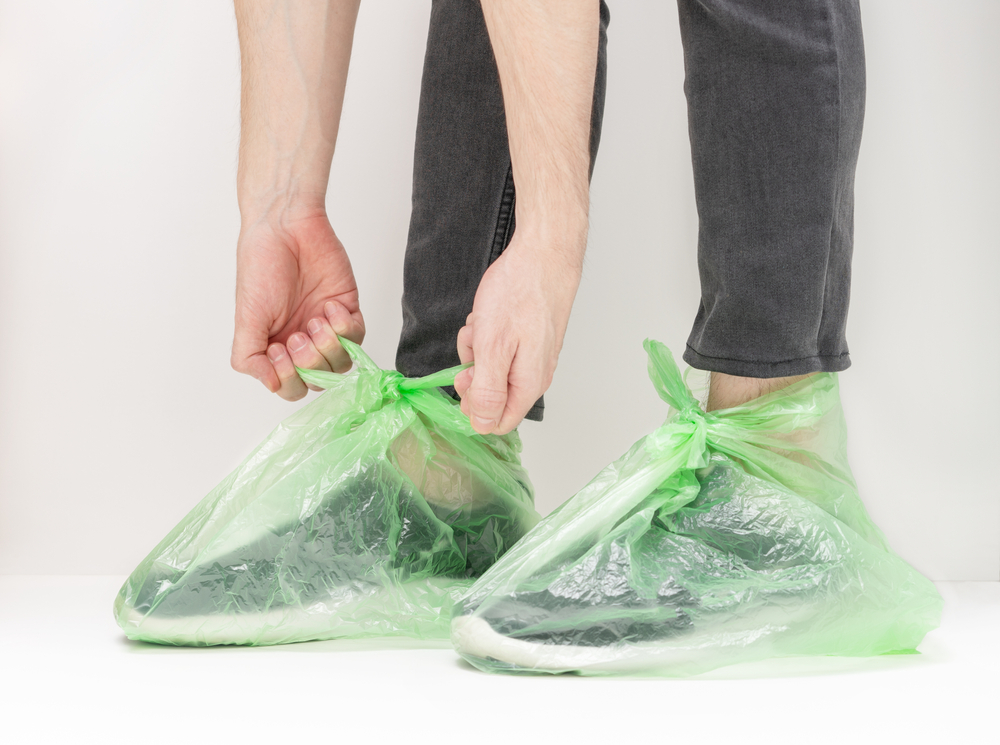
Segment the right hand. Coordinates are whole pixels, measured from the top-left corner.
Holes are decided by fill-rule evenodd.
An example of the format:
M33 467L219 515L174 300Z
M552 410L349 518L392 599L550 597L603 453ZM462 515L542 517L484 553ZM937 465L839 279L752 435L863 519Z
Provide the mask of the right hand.
M526 220L519 224L510 244L484 274L477 289L472 312L456 338L460 362L475 364L456 375L454 386L461 399L461 408L477 433L505 435L516 427L552 382L582 270L580 262L587 241L586 220L575 221L570 228L561 222L556 230L537 230Z
M290 401L301 399L309 389L296 372L295 367L345 372L351 368L351 360L337 339L338 335L360 344L365 337L365 327L359 304L357 286L346 250L335 234L324 210L318 209L294 217L266 218L242 226L237 248L237 275L235 329L231 363L234 370L256 377L271 391Z

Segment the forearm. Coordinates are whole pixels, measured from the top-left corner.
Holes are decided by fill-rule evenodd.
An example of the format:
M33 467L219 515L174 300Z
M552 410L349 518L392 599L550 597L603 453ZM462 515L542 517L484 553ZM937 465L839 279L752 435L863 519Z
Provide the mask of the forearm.
M245 224L273 214L322 210L339 126L359 0L235 0L241 55L242 79L241 104L241 135L237 183L239 206Z
M526 0L516 3L505 0L481 0L497 63L503 92L513 173L517 192L517 231L538 236L537 251L552 251L575 266L581 265L585 246L589 205L589 183L591 115L599 37L599 5L597 0Z

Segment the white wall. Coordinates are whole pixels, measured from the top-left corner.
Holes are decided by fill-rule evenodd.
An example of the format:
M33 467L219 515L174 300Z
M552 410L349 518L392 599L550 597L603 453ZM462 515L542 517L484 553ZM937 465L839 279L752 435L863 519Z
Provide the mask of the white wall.
M231 7L223 0L158 3L0 0L0 573L125 573L296 404L286 404L228 368L238 216L233 185L238 134L238 56ZM854 465L869 509L901 554L934 579L1000 579L998 372L1000 248L997 231L1000 56L990 35L1000 24L1000 3L869 0L864 7L869 76L868 115L859 171L854 296L849 334L855 367L842 376ZM521 427L542 511L549 512L666 415L646 379L641 340L651 335L681 352L697 302L696 232L675 5L668 1L618 0L612 4L609 87L604 137L593 187L593 233L585 277L543 424ZM354 263L369 330L366 348L384 366L391 365L400 324L401 258L406 236L413 132L429 2L368 0L362 8L329 209Z

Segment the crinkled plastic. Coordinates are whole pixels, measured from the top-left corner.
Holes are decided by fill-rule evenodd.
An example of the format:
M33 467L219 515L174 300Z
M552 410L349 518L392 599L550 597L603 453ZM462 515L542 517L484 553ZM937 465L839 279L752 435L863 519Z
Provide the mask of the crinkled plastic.
M451 384L459 367L414 380L378 368L354 343L341 340L357 365L348 375L300 370L304 380L328 390L287 419L232 473L186 516L135 570L120 591L114 606L115 617L130 639L181 645L268 644L335 638L396 635L424 638L448 638L449 610L458 596L537 521L531 484L519 461L520 443L516 432L502 437L476 435L455 402L436 387Z
M819 655L867 656L912 650L939 621L942 601L933 584L893 553L861 503L846 459L846 433L835 374L819 374L737 408L705 414L689 391L665 345L647 340L650 376L659 396L675 409L668 420L543 521L475 583L453 612L452 641L460 655L485 671L602 674L622 672L679 676L772 656Z

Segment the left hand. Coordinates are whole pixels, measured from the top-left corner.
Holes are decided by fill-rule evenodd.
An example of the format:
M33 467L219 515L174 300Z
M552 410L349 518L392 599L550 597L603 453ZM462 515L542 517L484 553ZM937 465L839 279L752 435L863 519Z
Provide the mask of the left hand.
M462 399L461 409L469 418L474 430L481 434L506 434L513 430L551 384L581 275L582 244L586 242L585 231L553 231L549 234L519 225L509 246L484 274L477 291L472 312L458 335L458 350L461 361L476 363L456 376L455 387Z

